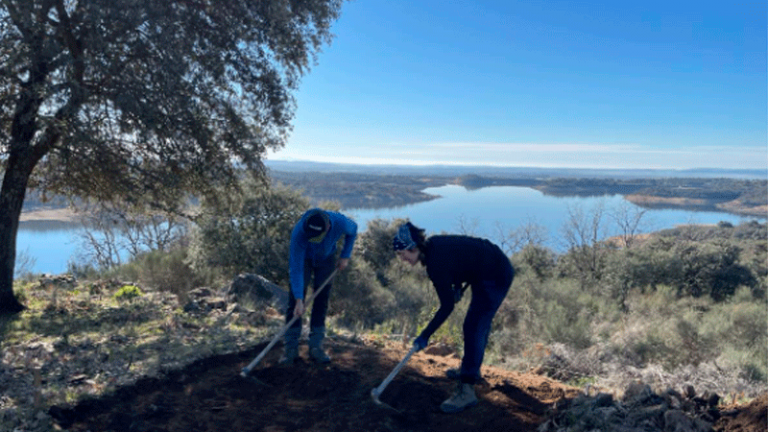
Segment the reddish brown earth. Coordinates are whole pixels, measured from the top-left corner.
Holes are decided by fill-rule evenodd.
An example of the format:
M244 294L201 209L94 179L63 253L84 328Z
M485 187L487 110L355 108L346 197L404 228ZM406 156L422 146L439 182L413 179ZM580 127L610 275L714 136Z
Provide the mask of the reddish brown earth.
M244 353L209 358L195 363L181 371L171 372L161 379L145 379L102 399L87 401L73 408L52 407L51 412L60 427L74 431L157 432L161 431L208 432L262 431L267 432L338 431L534 431L544 419L550 406L562 397L574 397L579 390L539 375L518 373L490 367L483 368L484 382L476 388L480 401L477 406L458 414L444 414L439 409L440 402L450 396L455 384L444 375L445 369L458 366L460 360L454 355L433 355L422 352L413 356L379 398L392 408L375 405L370 394L406 354L408 347L402 345L383 347L329 340L326 347L333 360L332 364L319 366L303 359L292 366L276 365L281 348L274 348L249 375L259 381L242 378L239 373L266 345ZM722 432L765 432L767 397L722 418L715 430Z

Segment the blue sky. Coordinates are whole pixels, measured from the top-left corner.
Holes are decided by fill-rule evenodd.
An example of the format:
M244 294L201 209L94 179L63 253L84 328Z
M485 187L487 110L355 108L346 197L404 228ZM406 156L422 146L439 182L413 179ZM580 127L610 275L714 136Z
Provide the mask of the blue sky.
M356 163L445 164L592 168L729 168L768 169L768 102L766 1L682 1L508 1L356 0L343 4L342 15L333 28L334 42L323 50L296 92L297 107L294 128L284 148L267 156L272 160L303 160Z

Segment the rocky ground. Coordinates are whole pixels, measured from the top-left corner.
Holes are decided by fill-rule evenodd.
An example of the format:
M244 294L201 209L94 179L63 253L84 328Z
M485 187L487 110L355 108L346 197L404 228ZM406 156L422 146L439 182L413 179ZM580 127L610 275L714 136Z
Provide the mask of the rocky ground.
M577 389L539 375L517 373L486 366L483 371L484 381L478 388L479 405L458 414L445 414L438 409L440 402L449 396L456 384L444 375L446 369L460 364L455 354L435 348L428 352L415 354L379 398L385 405L375 403L370 394L405 355L408 348L396 343L382 344L359 341L329 340L328 349L334 360L330 365L317 365L306 359L292 366L277 365L279 349L271 351L246 379L239 374L264 345L246 352L203 359L180 371L175 371L160 378L144 379L103 399L90 401L71 408L54 406L49 410L57 426L74 431L275 431L540 431L685 431L765 432L768 393L746 407L722 409L704 403L707 418L684 406L688 400L694 406L696 397L656 395L642 384L634 385L619 401L609 394L588 395Z

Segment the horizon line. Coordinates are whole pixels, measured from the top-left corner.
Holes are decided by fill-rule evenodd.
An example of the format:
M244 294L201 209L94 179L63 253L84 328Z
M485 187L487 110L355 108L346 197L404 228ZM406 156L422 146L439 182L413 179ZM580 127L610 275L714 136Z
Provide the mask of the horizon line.
M711 167L679 168L651 167L638 168L606 167L558 167L534 165L515 165L481 164L443 163L432 163L428 162L420 163L388 162L355 162L323 161L303 159L273 159L265 158L264 163L272 162L295 163L306 163L327 165L368 166L386 166L416 168L441 167L462 168L510 169L535 169L558 170L579 170L602 171L717 171L755 172L763 170L768 178L768 166L764 168L733 168Z

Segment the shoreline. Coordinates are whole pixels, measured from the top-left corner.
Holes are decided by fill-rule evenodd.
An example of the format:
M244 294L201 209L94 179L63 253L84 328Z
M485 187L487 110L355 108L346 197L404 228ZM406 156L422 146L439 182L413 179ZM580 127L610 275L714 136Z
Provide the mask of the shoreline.
M22 212L20 218L20 222L43 221L50 221L74 223L79 222L79 216L75 211L69 208L61 208L57 209L42 209Z
M639 206L649 208L665 208L685 210L700 210L719 211L736 216L764 218L768 217L768 206L749 207L741 205L737 200L725 203L714 203L706 200L674 197L664 197L636 194L628 194L623 197L628 201ZM80 223L80 217L76 211L70 208L45 208L22 212L19 222L37 222L46 221L70 223ZM430 200L437 197L432 197L425 199L413 198L403 205L412 204Z
M726 202L715 202L711 200L693 198L675 197L662 197L650 195L633 194L623 196L626 200L638 206L649 208L663 208L685 210L691 210L718 211L742 217L749 217L764 218L768 217L768 206L763 206L751 207L743 205L737 200Z

